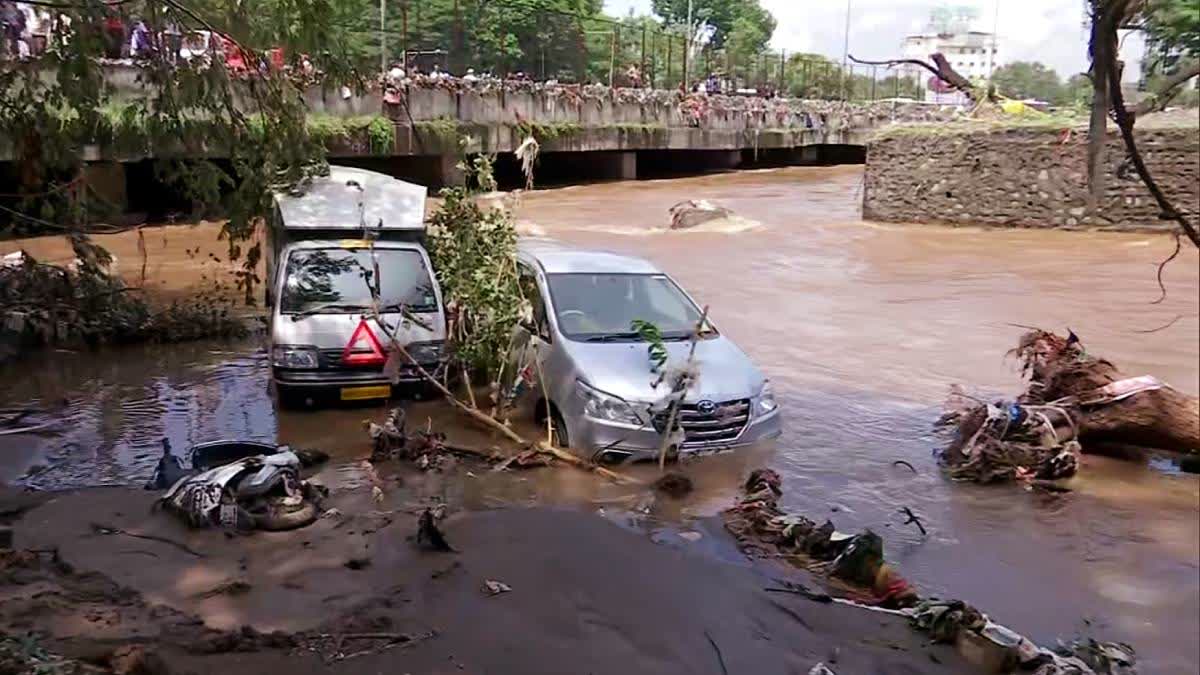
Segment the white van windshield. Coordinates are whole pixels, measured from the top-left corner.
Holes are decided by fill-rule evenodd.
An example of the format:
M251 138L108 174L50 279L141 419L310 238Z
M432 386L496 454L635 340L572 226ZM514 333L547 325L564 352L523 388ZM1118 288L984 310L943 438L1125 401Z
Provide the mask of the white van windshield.
M351 313L371 308L372 289L375 285L374 273L378 261L380 302L382 311L398 311L402 305L412 312L432 312L438 310L433 284L423 258L418 251L380 248L370 249L330 248L292 251L288 258L285 281L281 295L280 310L282 314Z
M641 341L633 326L635 319L648 322L658 327L664 339L673 340L688 339L700 320L700 311L669 277L659 274L547 274L547 280L560 332L570 339L589 341Z

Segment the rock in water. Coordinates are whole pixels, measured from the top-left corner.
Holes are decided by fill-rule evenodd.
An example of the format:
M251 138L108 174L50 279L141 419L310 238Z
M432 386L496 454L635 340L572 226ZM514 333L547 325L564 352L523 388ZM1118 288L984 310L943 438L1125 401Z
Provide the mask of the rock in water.
M733 215L731 211L706 200L688 200L676 204L670 208L671 220L670 229L688 229L710 221L727 218Z

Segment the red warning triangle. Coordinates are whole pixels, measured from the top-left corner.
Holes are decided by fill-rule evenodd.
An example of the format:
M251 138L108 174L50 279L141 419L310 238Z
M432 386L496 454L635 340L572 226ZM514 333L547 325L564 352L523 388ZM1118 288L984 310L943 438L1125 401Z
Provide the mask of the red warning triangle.
M387 359L382 346L371 329L366 319L362 319L352 335L342 354L341 361L343 365L383 365Z

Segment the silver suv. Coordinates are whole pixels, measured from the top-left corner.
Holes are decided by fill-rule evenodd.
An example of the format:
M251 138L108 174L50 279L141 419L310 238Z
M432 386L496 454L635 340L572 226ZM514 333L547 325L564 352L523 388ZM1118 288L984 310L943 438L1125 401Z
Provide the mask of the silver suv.
M519 342L525 342L522 374L531 387L535 416L542 422L550 414L559 443L607 464L656 458L666 425L665 402L671 386L652 372L647 343L633 327L635 319L652 323L661 331L668 358L666 369L681 367L688 359L689 339L700 320L701 309L671 278L643 259L604 252L574 249L545 239L523 239L518 246L518 263L523 293L533 304L532 319L518 330ZM781 417L770 383L744 353L708 321L696 344L694 361L700 375L686 393L678 416L684 439L676 450L683 455L722 451L776 437L781 433Z

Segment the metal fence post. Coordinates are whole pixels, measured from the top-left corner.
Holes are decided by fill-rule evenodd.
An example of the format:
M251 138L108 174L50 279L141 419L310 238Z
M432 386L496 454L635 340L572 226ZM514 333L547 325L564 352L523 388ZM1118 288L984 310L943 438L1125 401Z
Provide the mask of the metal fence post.
M610 57L609 70L608 85L611 89L614 85L615 54L617 35L617 31L614 27L610 34Z
M668 33L666 36L667 54L665 75L664 82L665 85L669 85L671 77L672 53L672 42Z
M784 91L785 85L786 52L787 51L781 48L780 56L778 85L777 90L780 92Z
M690 45L690 39L685 37L683 46L682 65L682 70L681 74L682 78L681 82L684 89L688 90L688 72Z
M871 98L872 102L876 100L877 71L876 65L871 67L872 77Z
M643 81L646 77L647 73L646 48L646 41L647 29L645 24L643 22L641 34L641 58L640 62L641 74Z

